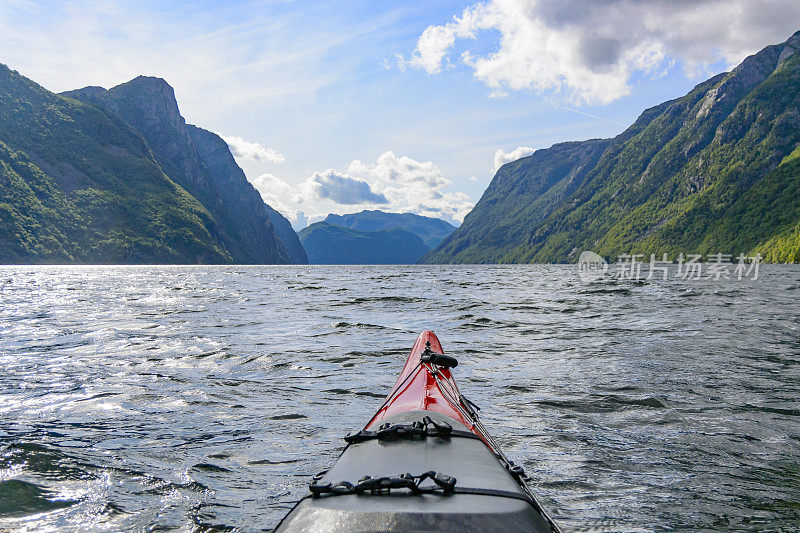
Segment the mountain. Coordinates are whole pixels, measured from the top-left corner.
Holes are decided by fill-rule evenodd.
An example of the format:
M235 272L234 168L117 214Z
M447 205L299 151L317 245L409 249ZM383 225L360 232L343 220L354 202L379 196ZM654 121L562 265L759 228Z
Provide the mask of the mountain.
M287 248L277 235L259 194L247 180L231 154L226 143L216 134L188 124L180 114L173 90L163 79L140 76L135 79L107 90L97 87L89 87L61 94L97 106L122 119L138 131L152 151L155 160L167 175L199 201L218 223L219 237L235 263L289 263L290 259Z
M609 144L611 140L596 139L587 141L558 144L547 150L538 150L533 155L504 165L497 173L480 200L468 215L460 228L434 251L425 256L422 261L471 263L500 262L520 242L524 241L552 211L582 183L587 173L594 167Z
M376 210L365 210L359 213L341 215L329 214L324 221L333 224L361 231L377 231L394 228L402 229L413 233L421 238L429 248L434 248L446 237L454 231L455 227L443 220L436 218L426 217L410 213L389 213Z
M171 263L222 263L234 260L222 237L222 229L208 210L183 188L170 179L154 159L149 146L138 132L118 116L77 100L56 95L0 64L0 261L7 263L127 263L148 262Z
M308 226L299 232L299 238L308 255L309 264L415 264L428 248L418 236L405 230L395 228L376 231L362 231L331 224L323 221Z
M265 203L266 210L268 215L277 235L286 247L290 262L293 264L308 264L308 258L305 250L297 234L292 227L290 222L279 212Z
M430 263L465 262L573 262L584 249L612 258L624 253L661 254L695 253L762 254L768 262L800 262L800 83L800 31L783 44L766 47L731 71L704 81L686 95L646 110L631 127L615 138L559 144L500 167L486 192L458 229L421 260Z

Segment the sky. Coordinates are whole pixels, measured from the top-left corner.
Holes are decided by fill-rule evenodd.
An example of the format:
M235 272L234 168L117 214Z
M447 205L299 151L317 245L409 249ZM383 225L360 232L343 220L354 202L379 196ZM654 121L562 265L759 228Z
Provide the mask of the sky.
M297 230L330 214L376 209L439 217L458 225L484 191L499 165L559 142L618 135L645 109L681 95L711 75L728 70L766 45L781 43L800 28L800 0L627 0L345 1L152 1L122 2L106 0L40 2L29 0L0 0L0 61L55 93L94 84L108 88L143 74L161 77L174 87L180 110L188 122L220 134L263 199L288 217Z

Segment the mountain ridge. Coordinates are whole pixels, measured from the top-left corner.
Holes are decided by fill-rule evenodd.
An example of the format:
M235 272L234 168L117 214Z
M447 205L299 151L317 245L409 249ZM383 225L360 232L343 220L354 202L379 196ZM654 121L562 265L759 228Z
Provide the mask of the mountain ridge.
M700 83L687 94L645 110L629 128L613 139L578 141L572 145L573 156L592 164L593 148L603 148L595 163L571 176L554 170L573 163L559 154L564 142L501 167L478 203L455 232L421 260L430 263L461 262L574 262L581 250L591 250L607 257L628 253L676 255L681 252L761 254L772 261L800 261L793 222L800 222L800 201L793 172L797 159L785 160L800 144L800 31L784 43L770 46L745 59L738 67ZM764 220L781 221L778 226L765 225ZM524 194L510 194L514 186ZM733 219L737 212L745 219ZM756 204L742 205L748 199ZM770 181L756 188L766 178Z

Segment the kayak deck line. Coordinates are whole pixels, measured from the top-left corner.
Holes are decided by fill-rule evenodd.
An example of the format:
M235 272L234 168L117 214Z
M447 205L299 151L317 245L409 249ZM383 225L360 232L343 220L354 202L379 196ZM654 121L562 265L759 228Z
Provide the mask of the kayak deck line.
M446 423L438 424L426 415L422 420L416 421L411 424L392 424L387 422L378 427L378 431L362 430L354 434L349 434L343 438L349 444L358 443L366 440L375 439L386 441L399 439L436 437L447 438L459 437L483 440L479 435L470 431L454 430L450 424Z
M440 341L432 331L424 331L418 337L397 380L383 403L361 430L345 437L346 447L332 468L316 475L309 486L310 494L302 498L277 526L276 531L297 532L325 531L335 533L370 531L514 531L561 532L525 482L529 480L521 467L508 459L478 418L476 406L462 395L451 373L459 361L444 354Z

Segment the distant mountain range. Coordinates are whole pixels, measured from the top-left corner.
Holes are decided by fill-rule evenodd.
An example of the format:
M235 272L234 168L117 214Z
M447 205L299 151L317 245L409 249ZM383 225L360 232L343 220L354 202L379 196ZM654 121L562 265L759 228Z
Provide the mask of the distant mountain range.
M419 236L429 248L435 248L442 240L455 231L455 227L447 222L437 218L427 217L411 213L389 213L376 210L365 210L357 213L343 215L329 214L323 221L328 223L362 231L377 231L396 228L405 230Z
M407 231L396 228L371 232L361 231L322 222L318 222L307 227L299 232L300 239L308 255L309 264L413 264L429 249L419 237Z
M455 227L442 220L408 213L391 213L366 210L359 213L343 215L330 214L321 222L315 223L300 231L299 236L311 264L414 264L427 252L455 230Z
M296 234L285 232L284 217L266 207L259 194L246 180L224 141L216 134L188 124L180 114L171 86L159 78L140 77L108 90L93 86L56 95L0 64L0 263L275 263L306 262ZM280 238L271 219L282 226Z
M703 82L686 95L646 110L633 125L615 138L558 144L501 167L482 197L459 228L421 261L430 263L545 262L574 262L584 249L612 258L624 253L661 254L695 253L760 254L769 262L800 262L800 52L800 31L783 44L767 47L732 70Z

